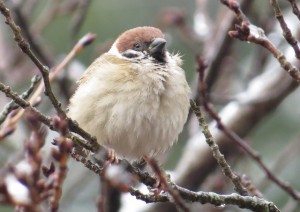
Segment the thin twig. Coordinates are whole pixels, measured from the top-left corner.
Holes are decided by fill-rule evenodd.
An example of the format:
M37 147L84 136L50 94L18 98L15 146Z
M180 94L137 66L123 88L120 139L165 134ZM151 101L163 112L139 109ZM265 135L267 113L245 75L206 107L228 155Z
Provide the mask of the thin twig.
M230 54L230 52L234 43L233 40L223 31L229 31L236 22L234 15L229 14L222 10L218 12L221 16L219 24L215 27L215 31L211 33L214 37L213 39L209 39L204 45L202 52L202 55L205 55L207 60L210 62L207 73L206 80L207 88L207 92L211 97L211 91L217 80L220 73L223 69L222 66L224 63L224 59L226 59L225 55ZM243 0L240 4L242 9L248 10L251 8L251 4L255 1ZM198 92L195 99L197 104L199 99Z
M12 8L16 16L15 15L18 24L20 25L23 32L30 45L33 50L39 57L47 66L50 66L54 64L54 60L49 54L42 46L39 41L41 39L37 39L37 34L32 33L30 27L28 26L28 22L27 17L24 16L21 10L20 6L15 6L15 4Z
M29 88L24 92L22 93L20 97L25 100L32 94L35 89L35 88L40 81L42 79L37 75L31 79L31 84ZM11 111L17 109L19 106L13 101L12 101L6 105L0 115L0 125L4 122Z
M91 3L91 0L82 0L78 3L77 10L77 11L74 16L73 16L71 29L72 33L72 37L75 38L79 32L82 26L87 15L88 10Z
M242 195L248 195L248 193L246 189L241 182L241 178L232 171L223 154L220 152L219 147L215 141L211 133L205 120L205 118L202 114L199 106L197 106L195 102L191 100L191 107L195 114L198 119L199 125L202 127L203 131L202 131L206 139L206 141L213 153L213 155L222 169L223 172L225 176L226 176L231 180L235 187L235 190ZM198 56L196 59L198 66L197 71L199 74L199 87L200 95L205 105L206 100L205 91L204 93L205 85L204 74L207 67L207 64Z
M277 0L270 0L270 2L274 11L275 15L281 27L283 32L282 32L284 37L286 40L292 47L294 49L295 55L299 60L300 58L300 49L298 43L298 42L294 36L293 36L291 31L288 26L282 14L278 4Z
M300 11L295 0L288 0L290 3L291 4L293 13L296 15L299 20L300 20Z
M241 182L248 191L252 194L260 198L263 198L263 195L259 189L258 191L258 188L254 186L251 180L250 181L246 175L243 175L241 178Z
M62 194L63 181L64 181L68 169L67 164L69 156L69 154L71 151L73 145L72 144L65 136L67 135L68 127L67 121L65 119L61 119L57 117L54 117L53 120L54 124L56 127L60 132L60 136L59 138L55 140L55 144L57 145L58 149L54 148L53 147L51 153L54 158L59 164L59 168L54 172L50 175L49 179L52 180L52 194L49 200L50 208L51 212L57 212L59 208L59 205Z
M174 186L172 188L172 184L168 182L171 180L167 180L167 177L163 170L161 169L157 163L153 158L149 158L144 156L145 161L146 161L158 178L162 188L170 194L176 207L183 211L190 211L188 207L186 206L182 200L181 195L180 197L179 193Z
M277 212L281 211L273 203L257 197L246 196L242 196L235 193L227 195L223 195L217 194L213 192L193 192L179 186L176 186L176 187L183 199L193 202L199 202L203 204L209 203L218 206L226 205L230 204L235 205L241 208L246 208L255 211L260 211Z
M247 191L241 182L241 180L239 176L234 173L229 165L226 161L224 156L220 151L218 146L214 140L211 133L210 132L207 124L204 117L201 112L200 107L196 105L195 101L191 101L191 107L195 114L198 119L199 123L203 130L202 131L206 139L207 144L209 145L213 153L213 155L222 169L223 172L225 176L229 178L232 182L235 188L234 189L239 193L244 196L245 196L249 195Z
M242 11L240 5L237 1L233 0L220 0L220 2L230 8L236 15L236 19L241 22L245 22L249 24L250 23L247 17Z

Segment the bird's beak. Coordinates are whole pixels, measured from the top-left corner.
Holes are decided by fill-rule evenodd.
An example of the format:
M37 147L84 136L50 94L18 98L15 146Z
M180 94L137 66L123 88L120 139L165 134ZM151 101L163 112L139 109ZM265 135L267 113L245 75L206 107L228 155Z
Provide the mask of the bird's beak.
M163 62L165 58L165 52L166 40L162 38L157 38L152 41L152 42L149 46L149 53L152 57L161 62Z

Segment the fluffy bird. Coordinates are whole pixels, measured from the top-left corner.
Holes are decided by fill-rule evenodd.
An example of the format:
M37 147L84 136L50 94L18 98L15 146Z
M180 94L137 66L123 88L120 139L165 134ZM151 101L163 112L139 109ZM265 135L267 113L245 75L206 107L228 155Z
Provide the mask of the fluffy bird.
M153 27L138 27L126 31L118 37L108 52L103 54L93 62L85 72L79 81L77 90L70 100L68 115L73 119L86 131L97 138L99 144L115 150L118 157L124 157L131 160L143 157L154 157L160 155L170 148L176 141L187 119L189 108L189 96L190 90L181 66L182 62L179 56L168 52L166 48L166 41L161 30Z

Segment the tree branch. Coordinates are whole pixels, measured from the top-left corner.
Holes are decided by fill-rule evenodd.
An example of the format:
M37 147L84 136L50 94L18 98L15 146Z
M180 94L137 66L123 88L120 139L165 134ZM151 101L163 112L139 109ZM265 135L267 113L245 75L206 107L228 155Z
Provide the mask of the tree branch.
M287 42L291 45L294 50L295 54L295 55L299 60L300 58L300 49L298 43L298 42L294 36L292 35L291 31L288 26L282 14L278 4L277 0L270 0L270 2L274 11L275 15L281 27L283 32L282 33Z
M64 115L65 113L61 107L61 103L57 100L52 91L52 90L49 79L49 69L48 67L43 65L40 61L34 54L30 48L30 46L28 42L22 36L20 27L16 24L12 18L9 10L5 5L3 1L4 0L0 0L0 10L3 15L6 19L6 24L8 24L13 32L15 41L16 41L18 45L25 54L29 57L39 70L42 75L45 87L45 93L49 98L51 102L59 114Z
M208 103L205 94L205 87L204 74L205 68L201 68L201 61L202 60L198 59L198 64L200 68L198 68L200 79L199 84L201 85L200 90L201 97L202 97L205 110L209 113L212 118L216 121L218 129L222 131L228 138L236 144L254 160L260 167L265 173L271 181L272 181L296 200L300 200L300 193L292 188L292 187L275 176L271 171L264 163L262 160L260 155L248 145L246 141L245 141L233 131L228 128L222 123L221 119L218 115L211 107ZM200 111L198 115L201 115Z
M271 202L265 200L261 198L255 197L246 196L242 196L238 194L222 195L211 192L193 192L179 186L171 182L170 181L170 185L177 191L178 191L182 199L186 201L193 202L198 202L202 204L206 204L208 203L216 206L220 206L230 204L235 205L241 208L246 208L255 211L260 211L279 212L278 208ZM143 194L138 190L131 187L129 189L129 193L134 196L138 199L145 201L146 203L163 202L170 202L172 201L168 195L162 194L153 195L149 194ZM91 161L87 160L74 152L72 152L72 157L78 161L82 162L85 166L93 172L98 175L103 171L99 166ZM136 174L139 178L142 172L139 171L132 174ZM130 170L135 170L134 168Z
M239 176L234 173L231 169L231 168L225 159L224 155L220 152L220 150L218 146L214 140L211 133L210 132L207 124L206 123L205 119L201 112L200 107L196 105L195 101L191 101L191 107L193 110L195 114L198 119L199 124L202 128L203 130L202 131L206 139L207 144L209 145L213 153L213 155L217 161L223 172L225 176L229 178L232 182L235 188L234 189L240 194L244 196L245 196L249 195L246 189L241 182L241 180Z
M24 92L21 94L20 98L27 100L26 99L32 94L35 89L36 85L37 86L41 79L40 77L36 75L32 78L30 87ZM8 115L11 111L17 109L19 106L13 101L12 101L6 105L3 110L1 114L0 115L0 127L3 122L4 122Z
M290 3L291 4L293 13L294 13L299 20L300 20L300 11L295 0L288 0Z
M234 0L221 0L219 1L229 8L236 14L236 18L240 21L240 25L235 25L236 31L229 31L229 35L242 41L246 41L260 45L270 51L280 64L283 69L298 83L300 82L300 72L298 68L297 68L288 61L282 52L277 49L274 45L267 37L264 33L263 29L251 24L248 19L242 11L238 2Z

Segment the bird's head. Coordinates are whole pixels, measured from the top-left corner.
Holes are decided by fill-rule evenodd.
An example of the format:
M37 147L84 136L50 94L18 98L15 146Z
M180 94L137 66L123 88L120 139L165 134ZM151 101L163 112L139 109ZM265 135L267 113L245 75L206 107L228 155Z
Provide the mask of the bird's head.
M166 63L166 52L167 54L166 45L166 40L164 39L164 35L161 30L153 27L138 27L126 31L120 35L114 43L109 52L130 60L133 60L147 58L152 58L155 62L162 63Z

